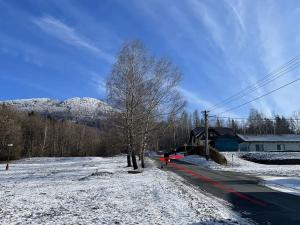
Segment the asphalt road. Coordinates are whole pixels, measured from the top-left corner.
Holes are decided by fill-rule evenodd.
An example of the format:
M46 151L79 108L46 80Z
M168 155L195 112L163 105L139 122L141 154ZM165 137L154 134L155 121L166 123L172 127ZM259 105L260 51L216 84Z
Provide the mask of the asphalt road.
M187 183L199 187L202 191L207 192L215 196L223 199L229 202L233 205L233 210L237 211L242 214L243 217L252 219L256 223L261 224L300 225L300 196L297 196L279 192L259 184L260 180L258 178L240 173L223 171L217 171L204 168L200 166L178 161L179 160L173 160L168 166L163 168L163 170L171 171L184 178Z

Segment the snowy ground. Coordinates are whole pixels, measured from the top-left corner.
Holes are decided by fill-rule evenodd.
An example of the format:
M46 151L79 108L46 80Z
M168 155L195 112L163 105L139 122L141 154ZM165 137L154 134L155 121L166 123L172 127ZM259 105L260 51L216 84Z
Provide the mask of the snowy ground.
M17 161L12 164L10 171L4 171L4 164L0 165L0 214L0 224L236 224L247 224L248 222L232 211L228 203L210 196L205 195L198 190L184 184L178 176L158 169L149 161L149 167L142 174L129 174L124 166L125 156L109 158L34 158Z
M205 158L194 155L188 156L181 160L206 167L212 169L228 171L240 172L257 176L263 180L262 183L274 189L282 191L293 194L300 195L300 165L268 165L251 162L243 159L238 156L242 153L232 152L221 152L226 158L229 164L226 166L219 165L212 161L207 162Z
M227 166L223 166L215 165L216 169L218 167L223 170L235 171L240 172L248 173L249 174L262 175L269 176L267 175L276 176L292 176L299 177L300 175L300 165L268 165L251 162L243 159L239 157L240 153L225 152L221 154L224 154L227 160L229 165Z
M262 183L267 186L276 190L300 196L300 177L287 177L269 176L261 176L259 177L263 179Z
M283 160L296 159L300 159L300 152L251 152L247 153L239 153L244 155L242 156L245 156L250 159L259 160Z

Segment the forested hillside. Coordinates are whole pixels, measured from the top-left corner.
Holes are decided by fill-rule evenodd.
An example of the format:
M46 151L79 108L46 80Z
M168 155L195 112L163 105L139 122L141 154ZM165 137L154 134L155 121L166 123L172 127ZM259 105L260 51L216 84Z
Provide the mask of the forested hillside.
M106 123L103 119L102 127L91 127L84 124L78 124L64 119L56 120L49 116L45 117L33 112L18 112L12 108L1 104L0 109L0 160L6 160L10 150L10 159L25 157L48 156L52 157L55 156L108 156L120 152L120 149L116 150L106 137L107 133L102 132ZM8 147L9 144L13 144L13 147Z

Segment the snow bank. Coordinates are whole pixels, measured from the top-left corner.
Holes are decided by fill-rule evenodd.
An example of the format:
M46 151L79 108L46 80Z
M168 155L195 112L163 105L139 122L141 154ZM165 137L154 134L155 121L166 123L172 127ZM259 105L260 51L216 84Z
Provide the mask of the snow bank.
M300 177L283 177L265 176L260 176L263 180L263 182L262 183L267 186L276 190L300 196Z
M187 162L193 164L202 166L207 167L209 168L213 166L217 166L218 164L213 161L209 160L208 162L206 159L207 158L201 157L198 155L189 155L187 156L183 157L185 158L180 159L180 161Z
M247 153L243 153L240 157L241 157L249 161L250 161L263 164L280 165L300 165L300 152L251 152Z
M1 224L199 224L216 224L220 223L233 224L237 223L244 224L249 223L232 212L227 202L203 194L197 189L187 186L174 174L159 170L149 161L150 167L140 174L127 174L128 168L124 168L125 156L109 158L35 158L21 160L11 165L11 170L4 172L4 164L0 174L0 212Z
M251 158L259 160L278 160L295 159L300 159L300 152L250 152L248 153L240 153L244 158L244 156L248 156Z
M292 176L296 177L300 176L300 165L268 165L251 162L240 158L241 153L233 152L223 152L223 154L226 158L228 162L228 166L223 166L217 165L216 167L212 166L211 168L230 171L242 172L247 174L251 174L259 176Z

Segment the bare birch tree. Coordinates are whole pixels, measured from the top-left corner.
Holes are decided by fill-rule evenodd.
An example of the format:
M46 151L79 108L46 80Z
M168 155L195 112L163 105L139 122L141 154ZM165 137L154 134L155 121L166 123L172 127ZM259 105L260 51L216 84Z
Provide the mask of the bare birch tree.
M147 145L149 136L149 132L153 132L154 130L158 128L158 121L166 118L170 115L176 115L183 109L184 103L180 94L177 88L179 83L181 79L181 73L169 60L165 59L153 59L148 73L146 73L144 89L144 99L142 109L143 109L141 149L140 148L141 162L141 166L144 167L144 155Z
M146 52L140 42L134 41L136 42L131 42L125 43L118 55L117 60L113 67L111 74L107 82L108 99L110 104L117 110L117 115L120 119L117 125L119 128L123 130L123 135L126 141L126 145L128 153L127 158L128 166L131 166L131 159L134 169L138 168L136 157L138 146L138 129L140 125L138 122L143 118L139 115L141 107L140 107L143 100L144 78L149 69L148 70L151 58L147 56Z
M127 158L128 166L130 166L132 161L134 169L138 168L136 160L136 154L139 154L141 161L141 166L144 167L144 155L149 139L149 133L158 127L158 121L165 118L169 115L178 113L182 108L184 104L177 88L181 75L179 71L169 60L163 59L157 59L149 54L138 40L125 43L118 55L117 60L107 81L108 100L111 105L117 109L117 113L120 117L118 127L123 130L123 135L126 140L128 154Z

